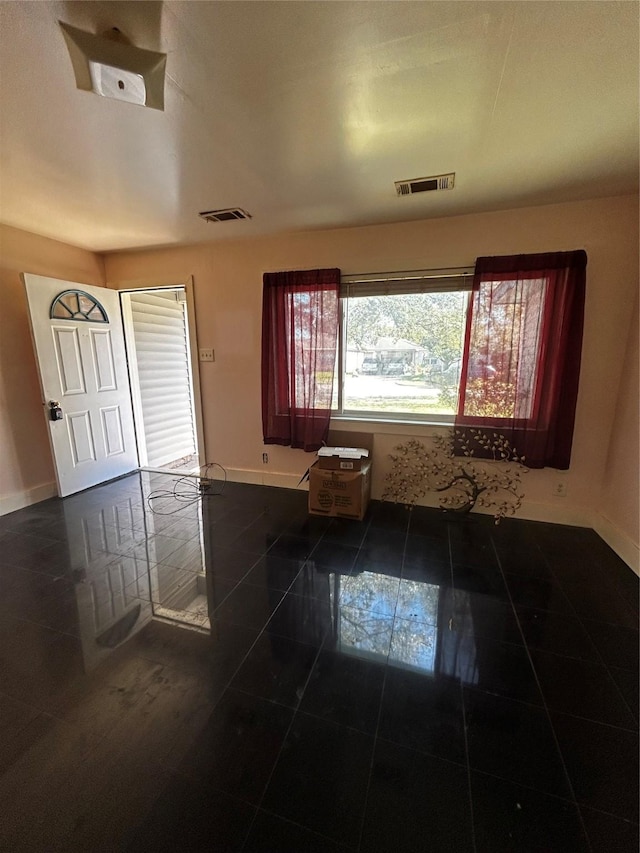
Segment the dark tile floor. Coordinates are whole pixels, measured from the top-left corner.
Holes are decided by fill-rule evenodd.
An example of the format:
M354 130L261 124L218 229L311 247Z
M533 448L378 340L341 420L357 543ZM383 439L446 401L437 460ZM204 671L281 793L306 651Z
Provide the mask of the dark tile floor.
M200 504L166 498L147 503L150 490L172 488L176 480L162 475L137 474L62 501L51 500L0 518L0 849L15 851L364 851L476 851L635 853L638 846L638 579L592 531L510 519L497 528L483 516L450 523L438 511L372 504L364 523L308 517L302 492L233 484Z

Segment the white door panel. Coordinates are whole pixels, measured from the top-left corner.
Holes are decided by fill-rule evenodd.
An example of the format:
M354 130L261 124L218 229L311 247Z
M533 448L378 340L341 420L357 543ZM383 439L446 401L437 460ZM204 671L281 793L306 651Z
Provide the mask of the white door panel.
M60 382L61 391L63 395L78 394L86 394L86 388L79 341L78 329L69 326L63 327L52 325L51 329L53 334L55 361Z
M108 328L99 330L91 328L90 332L96 376L96 384L98 392L116 390L117 387L112 346L111 332Z
M34 342L60 497L65 496L137 469L138 461L118 292L109 289L74 283L25 273L24 278ZM59 303L52 320L50 314L55 298L66 291L78 291L89 296L66 297ZM63 420L52 421L49 416L49 401L59 402L63 413ZM97 300L103 311L94 308L93 299Z
M90 417L88 409L84 411L72 412L67 415L67 425L69 433L69 444L71 451L71 457L75 468L84 463L89 462L96 461L96 456Z

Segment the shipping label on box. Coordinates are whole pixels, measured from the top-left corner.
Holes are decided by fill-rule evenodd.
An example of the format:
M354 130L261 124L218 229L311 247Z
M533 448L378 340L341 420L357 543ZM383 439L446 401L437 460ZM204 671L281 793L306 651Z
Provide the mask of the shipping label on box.
M365 462L360 471L330 470L322 467L316 462L309 471L309 513L331 517L343 517L361 520L365 515L370 498L371 482L371 462Z
M363 448L339 447L321 447L318 452L318 467L331 470L360 471L368 462L369 451Z
M367 460L355 459L343 459L334 455L333 457L322 457L318 459L318 466L325 470L335 470L358 471L362 470L362 465L367 463Z

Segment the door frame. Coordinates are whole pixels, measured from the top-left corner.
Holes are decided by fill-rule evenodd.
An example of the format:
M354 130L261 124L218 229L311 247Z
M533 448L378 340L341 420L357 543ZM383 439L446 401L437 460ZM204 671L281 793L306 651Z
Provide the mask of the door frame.
M189 340L191 374L193 389L193 410L195 423L196 445L200 466L205 465L207 458L204 437L198 351L196 315L193 279L191 275L181 280L164 277L151 279L116 282L107 282L107 287L118 292L120 297L121 313L129 373L129 381L134 415L135 429L139 455L144 443L144 434L139 406L139 390L137 372L131 368L136 362L135 352L131 354L128 342L128 336L125 324L125 312L121 294L139 291L166 291L184 287L186 296L187 320ZM165 470L141 465L141 470Z

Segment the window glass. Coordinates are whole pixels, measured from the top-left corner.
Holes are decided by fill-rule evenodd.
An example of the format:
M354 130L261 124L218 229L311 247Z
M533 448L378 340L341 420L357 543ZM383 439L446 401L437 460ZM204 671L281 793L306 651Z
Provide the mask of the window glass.
M450 290L445 292L403 293L343 298L344 347L342 385L342 408L345 413L358 412L393 416L397 414L418 417L428 415L451 417L456 412L468 292Z
M69 308L66 305L62 300L57 300L54 304L51 314L52 318L61 319L68 319L73 318L73 311Z
M79 311L86 315L95 307L95 301L86 295L79 293L76 296L79 306Z
M100 303L92 296L82 291L69 290L61 293L54 299L50 309L50 319L61 319L105 323L109 322L106 312Z
M545 278L487 282L476 296L475 317L471 335L469 364L464 403L464 415L477 417L529 419L533 416L537 383L537 371L540 354L541 331L544 312L547 283Z

